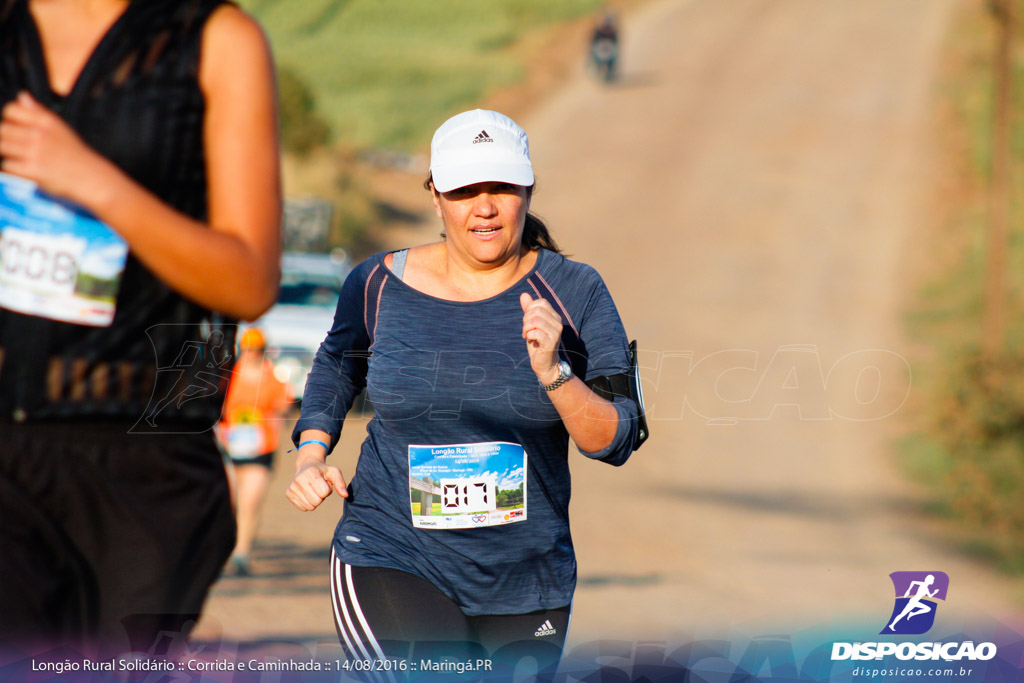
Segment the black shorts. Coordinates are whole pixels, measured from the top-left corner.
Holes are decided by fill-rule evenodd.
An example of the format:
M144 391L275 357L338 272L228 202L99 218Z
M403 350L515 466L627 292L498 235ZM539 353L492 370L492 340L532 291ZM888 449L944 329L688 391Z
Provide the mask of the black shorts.
M428 581L412 574L391 568L351 566L341 562L332 550L331 567L331 585L336 627L349 661L363 668L364 679L389 681L416 680L502 680L524 662L539 674L539 680L554 674L563 650L571 617L571 605L521 614L469 616L463 613L454 601ZM424 662L437 663L436 677L424 666Z
M209 589L234 546L235 527L224 468L212 432L193 434L128 434L129 424L48 424L2 425L6 434L0 447L0 520L0 602L4 613L0 621L0 644L15 645L25 652L63 643L95 657L129 650L158 653L181 644L197 617Z
M271 471L273 464L274 452L269 452L255 456L244 458L236 458L229 455L229 458L233 466L260 465Z

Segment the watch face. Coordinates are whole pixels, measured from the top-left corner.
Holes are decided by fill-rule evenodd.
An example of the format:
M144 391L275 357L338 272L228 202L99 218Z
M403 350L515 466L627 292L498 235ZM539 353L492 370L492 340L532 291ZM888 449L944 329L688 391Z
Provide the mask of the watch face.
M560 359L557 364L559 376L550 384L541 384L545 391L550 391L564 384L572 375L572 370L571 365L566 361Z

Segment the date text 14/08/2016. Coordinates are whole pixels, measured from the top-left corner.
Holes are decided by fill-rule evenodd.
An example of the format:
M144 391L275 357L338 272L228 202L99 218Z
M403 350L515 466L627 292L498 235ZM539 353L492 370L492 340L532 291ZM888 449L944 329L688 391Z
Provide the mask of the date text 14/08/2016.
M429 659L423 659L418 662L401 659L370 659L368 660L334 660L339 671L349 671L353 672L368 671L450 672L461 674L472 672L492 671L492 659L479 659L467 661L453 661L449 660L437 661Z

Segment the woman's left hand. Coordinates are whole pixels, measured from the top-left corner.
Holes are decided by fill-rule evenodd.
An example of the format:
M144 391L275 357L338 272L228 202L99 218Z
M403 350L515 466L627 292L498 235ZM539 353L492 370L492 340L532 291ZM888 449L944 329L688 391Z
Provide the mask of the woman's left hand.
M0 154L3 158L2 171L32 180L47 192L83 203L81 199L90 195L89 184L99 181L110 163L84 143L64 120L23 91L13 100L3 107L0 123Z
M562 318L544 298L533 299L528 293L523 293L520 298L520 303L524 313L522 337L526 340L532 368L542 384L552 384L558 377L558 348L563 328Z

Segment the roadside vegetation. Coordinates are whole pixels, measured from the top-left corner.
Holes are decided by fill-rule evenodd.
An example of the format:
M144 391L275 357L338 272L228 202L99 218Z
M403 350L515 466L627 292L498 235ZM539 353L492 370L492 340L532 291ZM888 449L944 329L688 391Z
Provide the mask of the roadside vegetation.
M261 22L270 37L279 67L286 192L293 195L317 195L334 205L330 243L348 248L355 258L376 248L367 232L395 213L374 194L373 181L364 171L369 167L404 168L420 160L434 129L450 115L484 102L490 94L524 81L536 36L597 12L606 4L603 0L509 0L500 4L467 0L241 0L241 5ZM577 50L583 59L583 44Z
M517 46L534 31L599 10L603 0L510 0L500 3L465 0L387 0L244 0L243 5L263 23L269 33L279 64L295 71L313 89L319 109L340 141L353 148L419 149L439 123L462 107L478 102L490 91L513 84L524 77L524 55L517 53Z
M1008 571L1024 574L1024 228L1024 90L1024 61L1019 54L1020 24L1024 3L1017 2L1018 27L1013 65L1011 230L1006 274L1007 340L998 352L985 354L982 333L992 151L995 22L986 3L962 3L958 20L953 23L942 87L946 172L944 196L946 220L933 243L925 247L935 265L908 318L911 334L925 349L915 374L925 397L918 409L921 427L901 445L902 460L911 478L926 484L933 493L934 511L955 521L962 544Z

